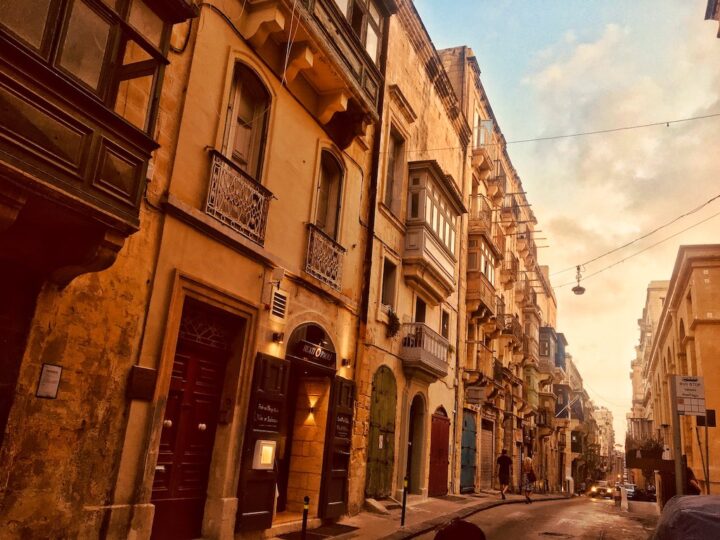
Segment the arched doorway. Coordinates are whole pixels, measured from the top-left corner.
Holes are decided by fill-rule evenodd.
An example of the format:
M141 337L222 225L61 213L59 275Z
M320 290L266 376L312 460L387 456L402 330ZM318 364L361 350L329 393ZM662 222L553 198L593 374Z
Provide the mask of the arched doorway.
M461 480L460 484L461 492L472 492L475 488L476 464L477 455L476 442L477 435L476 422L476 413L471 410L463 409L463 420L461 450Z
M422 474L423 451L424 441L425 409L424 399L419 393L414 398L411 404L409 419L409 428L406 476L408 479L408 492L416 494L421 494L423 481Z
M395 378L390 369L382 365L376 372L373 378L370 411L370 425L368 441L368 451L365 496L371 498L384 498L390 496L392 488L392 479L394 458L396 400L397 392Z
M323 328L316 324L306 324L294 329L288 342L285 359L258 353L253 376L253 394L250 402L240 482L238 486L239 516L236 529L247 531L269 528L274 522L301 519L305 495L310 498L309 515L324 518L335 518L346 512L349 474L349 461L353 421L354 385L352 381L336 376L337 359L333 343ZM270 442L275 447L274 462L264 469L255 467L256 445Z
M432 416L431 429L430 460L430 466L428 488L428 496L443 496L447 494L448 490L449 443L450 421L444 408L440 406Z

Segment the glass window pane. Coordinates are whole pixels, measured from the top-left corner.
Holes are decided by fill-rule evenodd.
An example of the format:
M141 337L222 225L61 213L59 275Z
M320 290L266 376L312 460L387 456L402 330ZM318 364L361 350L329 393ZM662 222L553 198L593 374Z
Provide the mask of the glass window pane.
M61 50L59 61L60 65L94 89L98 87L111 25L83 2L76 0L73 4L66 35Z
M369 0L369 12L372 19L379 27L380 24L380 12L376 4L373 0Z
M161 41L163 29L163 22L161 18L141 0L134 0L132 4L129 16L129 23L153 44L159 47Z
M36 48L40 48L50 5L50 0L36 0L32 1L24 0L0 0L0 23L5 26L24 40Z
M334 0L341 12L345 15L347 15L348 7L348 0Z
M147 117L151 101L151 96L154 76L150 75L120 82L114 110L132 124L144 131L146 125Z
M376 30L372 26L368 26L367 30L366 41L366 50L372 59L377 63L378 43L378 35Z

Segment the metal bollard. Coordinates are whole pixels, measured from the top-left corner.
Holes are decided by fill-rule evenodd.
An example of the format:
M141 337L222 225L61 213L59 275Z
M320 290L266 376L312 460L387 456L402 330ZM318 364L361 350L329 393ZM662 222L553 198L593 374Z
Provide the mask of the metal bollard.
M307 526L308 515L309 509L309 500L310 502L309 496L305 496L304 501L302 519L301 539L306 540Z
M403 493L402 507L401 520L401 527L405 527L406 508L407 498L408 478L406 477L404 478Z

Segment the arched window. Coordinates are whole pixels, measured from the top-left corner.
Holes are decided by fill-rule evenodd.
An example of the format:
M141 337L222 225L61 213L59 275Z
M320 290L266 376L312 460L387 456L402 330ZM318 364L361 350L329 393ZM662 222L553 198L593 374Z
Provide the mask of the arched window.
M321 157L320 177L318 187L318 202L317 206L315 224L320 229L333 239L337 239L343 176L343 169L337 159L329 151L323 151Z
M255 180L259 181L266 134L267 118L270 104L270 95L261 81L253 71L243 64L236 65L233 85L228 107L228 115L225 133L223 153L243 171Z

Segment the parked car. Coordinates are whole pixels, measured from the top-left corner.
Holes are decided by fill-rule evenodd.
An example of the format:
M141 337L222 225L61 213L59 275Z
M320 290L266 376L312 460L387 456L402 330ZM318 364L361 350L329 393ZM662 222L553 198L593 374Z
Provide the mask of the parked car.
M590 490L590 496L594 498L597 497L612 498L612 488L609 486L607 481L600 480L593 484Z
M627 499L629 500L633 500L637 499L639 494L638 490L636 490L636 485L634 484L625 484L624 486L627 492Z
M673 496L664 507L652 540L715 540L720 538L720 521L717 517L720 513L720 496L714 495L702 495L698 496Z

